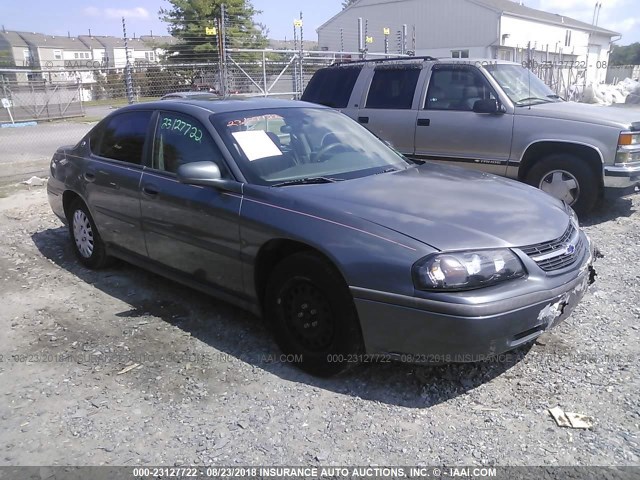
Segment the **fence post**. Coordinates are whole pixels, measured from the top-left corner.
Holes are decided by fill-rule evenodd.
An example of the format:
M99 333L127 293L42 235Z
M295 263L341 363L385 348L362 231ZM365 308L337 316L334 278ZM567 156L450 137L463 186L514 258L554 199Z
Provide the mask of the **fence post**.
M263 50L262 55L263 85L263 92L265 97L269 96L268 95L267 88L268 90L267 83L266 60L266 52L264 51Z

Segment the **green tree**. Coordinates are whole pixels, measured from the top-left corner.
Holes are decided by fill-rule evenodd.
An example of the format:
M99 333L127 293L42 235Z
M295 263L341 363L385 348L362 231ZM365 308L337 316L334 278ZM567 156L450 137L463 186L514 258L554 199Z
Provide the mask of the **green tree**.
M215 35L207 34L207 29L218 28L217 19L221 18L221 5L225 4L226 23L226 43L228 47L243 48L263 48L267 46L266 30L263 25L254 22L253 17L260 12L255 10L250 0L169 0L171 7L161 9L159 13L162 20L168 23L168 28L171 35L179 40L176 44L165 45L168 60L175 63L212 62L218 61L218 31Z
M610 65L640 65L640 43L637 42L626 46L620 46L614 45L610 55Z

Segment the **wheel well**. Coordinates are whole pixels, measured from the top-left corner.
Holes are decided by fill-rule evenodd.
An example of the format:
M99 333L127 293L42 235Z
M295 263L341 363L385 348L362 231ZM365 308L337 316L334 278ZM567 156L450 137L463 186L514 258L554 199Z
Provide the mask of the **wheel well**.
M521 162L518 173L518 179L524 181L534 164L539 160L550 154L560 154L565 153L574 155L584 159L600 181L601 186L603 182L602 175L602 161L600 155L594 148L584 145L561 142L540 142L530 146L525 153Z
M68 190L63 193L63 208L66 216L68 217L69 215L68 209L74 200L81 197L78 194L70 190Z
M314 253L320 256L336 268L333 263L327 256L317 249L305 243L287 239L272 239L262 246L256 258L254 269L254 279L257 297L261 305L263 304L263 299L270 274L276 265L287 257L294 254L304 251ZM336 271L342 276L337 268Z

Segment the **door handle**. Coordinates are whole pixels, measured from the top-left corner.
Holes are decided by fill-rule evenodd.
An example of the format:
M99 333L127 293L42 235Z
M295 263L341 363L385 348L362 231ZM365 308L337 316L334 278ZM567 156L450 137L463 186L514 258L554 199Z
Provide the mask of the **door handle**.
M142 189L143 194L149 197L153 197L158 196L159 192L156 186L152 185L144 185Z
M365 124L369 122L369 117L358 117L358 122L361 123Z
M88 182L94 182L96 179L96 173L90 170L89 171L85 171L83 174L84 179Z
M417 121L417 125L420 126L430 126L430 119L418 119Z

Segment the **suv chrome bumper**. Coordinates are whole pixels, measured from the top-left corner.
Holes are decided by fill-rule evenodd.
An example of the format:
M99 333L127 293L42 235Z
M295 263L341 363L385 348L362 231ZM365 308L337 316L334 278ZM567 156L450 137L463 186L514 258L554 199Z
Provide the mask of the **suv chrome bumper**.
M628 187L640 183L640 162L636 162L623 166L618 165L612 166L604 166L604 183L605 187L612 187L619 188Z

